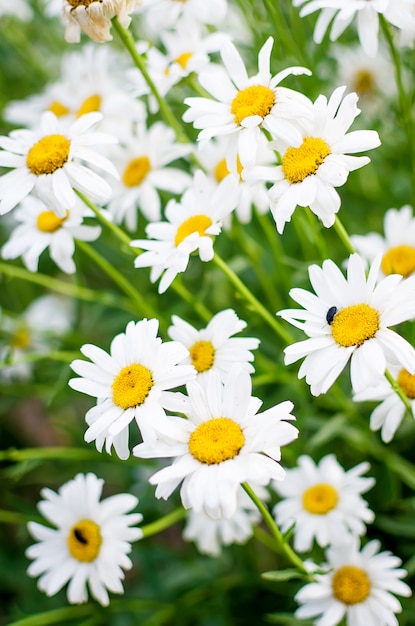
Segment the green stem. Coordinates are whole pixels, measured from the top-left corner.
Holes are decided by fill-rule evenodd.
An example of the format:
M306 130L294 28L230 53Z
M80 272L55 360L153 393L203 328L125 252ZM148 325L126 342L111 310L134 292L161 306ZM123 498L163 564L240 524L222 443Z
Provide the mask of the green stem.
M311 578L309 573L304 565L302 560L294 551L284 539L282 534L269 511L262 501L258 497L248 483L242 483L242 487L258 509L261 514L277 544L278 548L297 569L309 579Z
M335 217L334 228L342 242L345 246L350 255L356 252L354 247L346 230L342 223L337 215Z
M69 297L90 302L100 303L106 306L120 308L129 312L132 310L130 302L126 299L114 296L111 294L82 287L73 283L67 282L39 273L33 273L23 268L0 262L0 274L2 274L39 285L47 289Z
M9 363L9 361L5 361L0 364L0 370L7 368L11 365L15 366L24 363L31 363L40 361L45 360L57 361L61 362L68 363L77 358L79 358L80 354L79 352L60 351L56 351L54 352L49 352L44 354L40 354L34 353L25 355L24 358L20 358L17 360L11 359Z
M128 248L134 255L134 251L130 245L131 239L124 231L111 221L109 220L103 215L101 210L86 196L81 192L75 189L75 191L80 198L84 203L87 206L92 210L99 221L119 239L121 243L125 244Z
M100 457L110 461L115 459L109 455L101 455L95 450L72 447L57 446L55 447L42 447L19 449L12 448L7 450L0 450L0 461L7 461L22 462L36 460L58 460L87 461L96 460Z
M77 241L77 246L86 254L127 294L138 309L139 314L143 316L154 317L158 317L155 312L130 282L110 263L92 247L88 244L81 241Z
M5 626L44 626L60 624L63 621L78 619L90 615L97 608L92 604L87 605L66 607L41 613L12 622L11 622Z
M177 522L182 520L186 515L186 510L183 508L178 508L165 516L153 522L143 526L140 528L143 532L143 537L146 538L159 533L173 525Z
M402 401L409 412L412 416L412 407L407 396L388 370L385 370L385 376L394 391L399 397Z
M170 108L166 101L162 98L147 69L144 61L142 57L137 51L134 39L130 32L122 26L116 17L112 19L112 23L122 42L130 54L133 61L143 76L158 104L161 112L166 122L175 131L178 142L189 143L190 141L183 129L176 116Z
M216 264L223 272L238 291L252 307L262 318L276 333L282 340L288 344L292 343L293 339L290 333L283 328L278 321L261 303L247 287L243 283L231 268L227 265L225 261L215 253L213 260Z
M14 524L19 525L26 525L30 521L34 521L33 516L28 515L13 511L4 510L0 510L0 523Z

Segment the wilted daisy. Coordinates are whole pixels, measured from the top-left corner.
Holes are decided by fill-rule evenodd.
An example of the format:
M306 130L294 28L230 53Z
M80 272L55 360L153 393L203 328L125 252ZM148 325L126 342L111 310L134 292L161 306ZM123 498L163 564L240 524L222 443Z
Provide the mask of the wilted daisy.
M247 168L254 167L256 160L256 155L261 129L269 131L272 136L284 138L288 142L300 142L301 136L296 125L297 121L310 115L310 102L305 96L296 91L279 86L280 82L289 75L310 74L310 71L302 67L290 67L272 76L270 70L270 57L274 39L270 36L258 53L258 74L248 77L243 61L234 45L229 41L224 41L220 51L224 66L199 73L199 83L215 98L194 97L186 98L185 102L189 107L182 117L187 122L193 122L194 127L201 130L197 139L202 140L224 135L228 136L227 165L231 172L237 172L237 154L242 165Z
M163 425L167 428L165 409L169 404L171 393L165 391L185 384L195 376L194 368L189 365L178 365L189 355L185 347L177 342L164 342L157 336L158 328L158 319L145 319L136 323L132 321L127 325L125 333L120 333L111 341L110 354L91 344L82 345L81 352L93 362L76 360L71 363L71 368L82 377L71 379L68 384L76 390L97 398L99 403L89 410L85 417L89 427L84 435L87 442L96 441L97 448L101 451L105 442L107 452L111 451L112 444L120 458L128 458L129 424L134 418L139 428L143 439L150 438L154 439L157 429Z
M75 250L75 240L86 241L95 241L101 233L101 227L82 224L84 217L95 215L87 209L79 199L71 209L66 211L65 217L59 217L39 199L33 196L27 196L15 213L15 217L19 224L13 231L9 239L1 249L1 254L4 259L15 259L21 256L24 263L30 271L37 272L40 254L49 247L50 257L63 272L71 274L77 270L72 256Z
M310 551L314 540L322 547L343 542L350 534L359 536L365 533L365 523L372 522L375 516L361 495L372 487L375 482L373 478L367 478L362 476L369 468L369 463L361 463L346 472L333 454L325 456L317 465L310 456L303 455L298 458L298 468L286 470L285 481L275 482L274 488L283 499L275 506L273 513L282 532L286 532L294 523L294 549L300 552Z
M380 402L376 408L372 411L370 418L370 428L375 431L381 430L381 438L385 443L389 443L393 438L395 433L403 419L407 409L401 398L400 398L392 387L389 381L383 380L378 386L365 389L353 397L354 401L375 401ZM395 365L389 365L390 374L397 383L410 404L412 416L415 418L415 376L409 373L406 369L398 367Z
M295 419L291 414L293 403L286 401L258 414L262 401L251 396L251 381L249 373L238 366L233 366L224 385L216 371L212 371L199 381L192 381L187 384L188 401L181 412L188 418L170 417L173 427L177 429L176 437L161 436L159 440L140 444L133 449L133 455L142 458L175 457L173 463L159 471L150 478L150 484L157 485L155 497L167 499L178 485L183 481L180 492L183 505L186 509L192 508L197 513L203 511L214 519L233 517L237 509L237 497L239 486L246 481L250 483L265 486L273 479L282 480L286 474L278 462L281 457L280 447L289 443L297 437L298 431L289 421Z
M92 596L105 607L110 602L108 592L123 594L123 571L132 568L132 562L127 555L131 550L130 542L140 539L142 535L141 529L133 527L143 519L140 513L129 513L138 503L137 497L129 494L118 494L100 500L104 482L92 473L80 474L61 486L57 493L47 488L41 489L43 500L37 505L42 514L53 527L45 526L35 522L29 522L28 527L29 533L39 542L26 549L26 556L33 560L26 572L32 577L39 577L38 588L49 596L55 594L68 583L67 594L68 602L72 604L85 603L88 599L87 585Z
M366 54L373 57L376 55L378 44L379 14L383 14L391 0L293 0L293 6L299 6L305 4L300 13L301 18L318 10L322 10L317 20L314 32L314 39L315 43L321 43L326 32L331 22L330 41L335 41L352 22L356 17L357 23L357 30L360 42Z
M63 0L63 18L66 23L65 40L70 43L76 43L80 42L81 31L85 32L91 39L99 43L112 40L112 36L110 32L111 25L111 21L115 16L124 28L128 28L131 21L130 15L134 10L138 0Z
M355 235L351 237L353 245L359 254L370 262L378 255L382 254L381 270L384 275L394 274L400 274L405 278L415 273L415 220L413 216L412 207L405 205L399 210L391 209L387 211L384 217L384 237L377 233L369 233L365 235Z
M129 230L135 231L137 227L139 209L149 221L159 220L161 216L161 202L158 190L166 191L172 194L180 194L191 185L192 179L190 175L178 167L170 166L172 162L184 156L189 154L190 148L187 144L178 144L175 140L175 134L173 130L161 122L157 122L147 129L143 123L139 125L137 131L114 152L112 160L120 174L120 180L113 185L113 195L108 205L108 209L113 216L116 223L121 223L124 219Z
M155 283L163 273L159 286L159 293L163 293L170 286L177 274L185 271L191 253L198 251L200 259L204 262L211 261L214 255L213 248L213 238L221 232L222 221L235 207L237 199L237 184L233 177L227 177L218 185L214 185L199 169L195 174L192 187L185 191L180 201L170 200L165 211L167 221L150 223L146 228L146 233L149 239L131 241L131 246L147 250L135 259L135 268L151 267L150 281Z
M232 544L244 544L253 535L253 527L259 523L261 516L256 506L243 489L239 487L237 494L238 506L233 516L229 518L213 519L203 511L197 512L189 510L185 528L183 532L183 538L188 541L194 541L199 551L203 554L207 554L211 556L220 556L222 546L228 546ZM255 485L251 485L255 493L264 503L270 496L265 488Z
M233 363L238 363L248 372L253 373L254 369L250 362L255 358L250 350L256 349L261 341L255 338L236 338L231 336L242 331L248 325L244 321L239 319L235 312L231 309L226 309L213 316L206 328L198 330L176 315L172 316L173 325L169 327L168 334L170 338L183 344L189 352L189 356L183 363L191 363L196 370L199 377L213 370L218 372L224 382Z
M350 373L352 386L355 393L380 383L383 378L387 363L392 357L412 374L415 374L415 350L406 340L389 327L415 317L415 277L403 280L401 275L392 274L377 283L381 257L376 258L366 278L364 262L358 254L352 254L349 258L346 278L332 260L325 260L321 268L316 265L309 266L309 278L315 294L299 288L292 289L289 295L305 309L286 309L277 314L305 332L309 339L288 346L285 350L285 364L289 365L306 356L298 374L299 378L305 378L313 395L325 394L338 377L350 359Z
M295 596L296 601L301 604L294 615L301 619L317 618L314 623L323 626L335 626L345 618L348 626L360 626L364 624L376 626L399 626L395 614L402 611L401 605L394 595L411 596L411 588L400 579L406 575L406 571L400 568L401 560L389 551L380 552L380 543L376 540L369 541L359 552L358 540L354 539L345 544L329 548L326 553L328 574L314 574L316 581L305 586Z
M88 163L110 174L116 178L118 174L111 162L95 150L91 150L90 146L116 143L116 138L96 131L89 132L93 126L102 120L102 115L98 112L84 115L78 119L69 127L60 124L58 118L51 112L46 112L41 116L40 127L36 130L23 129L11 131L8 137L0 137L0 166L14 169L0 177L0 215L4 214L11 210L29 194L33 192L54 207L56 214L60 217L65 217L66 211L74 206L76 197L74 188L86 194L92 200L102 204L107 201L111 194L111 187L106 181L83 163Z
M297 205L310 208L320 219L325 227L332 227L341 203L340 197L335 188L345 184L349 173L369 163L370 159L365 156L350 156L350 154L372 149L380 145L378 133L372 130L358 130L345 133L360 112L357 106L357 95L351 92L343 98L345 87L339 87L334 91L329 100L323 95L319 96L312 107L312 119L301 128L298 139L293 142L278 138L270 144L281 153L281 165L273 167L256 167L249 175L250 180L266 180L274 183L269 192L272 213L279 233L283 232L285 223L289 222Z

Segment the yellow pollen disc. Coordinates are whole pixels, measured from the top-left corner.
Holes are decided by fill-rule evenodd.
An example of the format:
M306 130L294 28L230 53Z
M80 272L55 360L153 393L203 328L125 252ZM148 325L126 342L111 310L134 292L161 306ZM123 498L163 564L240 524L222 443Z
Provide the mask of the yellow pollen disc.
M84 101L81 105L77 113L77 117L80 117L85 114L93 112L99 112L101 108L102 99L100 95L93 95L84 100Z
M406 278L415 271L415 248L407 245L403 245L395 247L388 250L383 257L381 264L381 268L386 275L393 274L393 273L400 274Z
M64 218L60 218L52 211L47 210L42 212L38 215L36 225L38 229L43 232L51 233L56 231L60 229L62 225L67 218L69 214L67 210Z
M189 450L193 457L201 463L210 465L220 463L233 458L238 455L245 442L245 438L242 430L238 424L231 419L226 417L221 417L217 418L213 418L206 422L201 423L193 432L190 437L188 445Z
M353 90L360 96L366 96L371 95L375 91L376 81L372 72L368 70L362 69L356 73L354 80Z
M10 347L18 349L24 349L29 346L31 342L31 338L29 333L27 330L22 328L17 331L11 338L10 343Z
M206 229L212 225L212 220L208 216L204 215L196 215L189 218L178 227L176 234L174 242L176 247L188 236L193 233L197 233L201 236L204 236Z
M123 183L128 187L139 186L147 176L151 169L151 164L149 158L146 156L142 156L132 160L127 166L123 174Z
M282 159L282 170L287 180L292 184L301 182L307 177L315 173L324 160L331 152L329 147L323 139L316 137L305 137L300 147L292 147L287 150Z
M369 595L371 587L370 581L365 571L358 567L349 565L339 568L335 573L332 580L333 595L341 602L348 605L356 604L364 601Z
M275 93L270 89L262 85L257 85L255 86L250 86L238 92L231 104L231 112L234 116L236 124L240 125L245 118L251 116L258 115L264 119L270 112L275 103Z
M55 114L57 117L61 117L68 114L70 111L68 107L58 101L53 101L50 106L48 110Z
M99 554L102 541L102 539L99 526L91 520L86 519L78 521L71 529L67 539L67 543L70 554L77 560L83 562L91 562L95 560Z
M344 308L337 312L331 325L331 330L334 340L340 345L344 347L350 347L355 345L360 346L367 340L373 338L379 329L379 315L377 311L367 304L358 304Z
M45 174L51 174L58 169L63 167L69 157L71 143L65 136L58 134L42 137L29 151L26 158L26 163L29 170L34 174L38 176Z
M216 166L214 172L215 178L219 184L224 178L230 174L229 170L226 163L226 159L221 159ZM237 171L239 175L241 181L241 175L243 168L238 154L237 156Z
M176 58L173 61L180 65L183 70L185 70L189 61L192 56L192 52L184 52Z
M194 366L198 373L204 372L208 370L213 366L215 355L215 349L210 341L198 341L189 350L193 366Z
M408 398L415 399L415 375L411 375L406 369L402 369L398 375L397 382L399 386Z
M73 7L75 8L79 6L83 6L87 7L91 4L96 1L102 2L102 0L68 0L69 4Z
M303 494L303 508L310 513L317 515L324 515L336 507L338 500L338 493L330 484L319 483L305 490Z
M134 363L123 368L116 377L112 385L113 397L113 403L125 410L142 404L145 400L154 384L151 371L143 365Z

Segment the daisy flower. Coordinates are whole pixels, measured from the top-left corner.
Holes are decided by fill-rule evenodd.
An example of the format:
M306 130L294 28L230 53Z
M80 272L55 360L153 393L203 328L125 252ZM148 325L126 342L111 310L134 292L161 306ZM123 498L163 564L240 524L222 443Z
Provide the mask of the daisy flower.
M92 596L105 607L109 604L109 592L123 594L122 580L124 576L123 571L132 568L132 562L127 555L131 550L131 542L142 538L142 530L133 526L142 521L142 514L128 512L137 506L138 500L135 496L128 494L118 494L100 500L104 482L92 473L80 474L61 486L57 493L47 488L42 489L41 494L44 499L37 504L40 512L53 527L43 525L36 522L29 522L28 529L30 533L37 542L26 550L26 556L33 561L30 565L27 572L30 577L39 577L38 588L49 596L55 594L68 583L67 594L68 602L72 604L85 603L88 599L87 585Z
M52 350L57 349L61 339L71 328L73 321L73 311L72 302L67 299L49 294L36 299L22 312L15 316L0 311L1 318L2 340L0 344L0 362L4 365L0 370L0 378L7 381L16 380L28 380L33 370L33 363L25 359L36 354L42 355L47 354Z
M169 166L170 163L189 154L190 149L188 145L176 143L174 131L161 122L156 122L148 130L143 123L137 129L112 156L112 161L120 174L120 180L113 185L113 195L107 207L117 224L125 220L128 229L134 232L137 228L138 208L150 222L161 219L161 202L158 190L166 191L172 194L181 194L192 182L191 176L177 167Z
M167 499L178 485L183 481L180 492L183 505L186 509L192 508L196 513L203 512L215 519L232 517L238 508L238 487L246 481L265 486L273 479L282 480L286 474L278 462L281 456L280 446L290 443L297 437L298 431L289 421L295 419L291 414L293 403L286 401L258 414L262 401L251 396L251 381L249 373L238 366L233 366L224 385L216 371L212 371L199 381L192 381L187 384L188 400L182 411L186 418L169 417L177 431L175 438L162 435L158 441L144 442L133 449L133 454L140 458L174 457L173 465L163 468L150 478L150 484L157 485L155 497Z
M136 12L142 14L151 32L155 35L166 29L175 29L182 24L196 28L202 25L219 25L226 15L228 2L225 0L212 0L208 3L203 0L187 0L184 2L177 2L177 0L139 0Z
M105 203L112 193L109 184L81 161L90 163L117 178L118 174L112 163L95 150L91 150L90 146L117 142L113 136L97 132L86 132L103 119L101 113L90 113L79 118L69 128L60 124L56 116L51 112L45 112L41 117L39 130L22 129L11 131L8 137L0 137L0 166L14 169L0 177L0 215L7 213L32 192L44 199L48 206L52 204L58 217L65 217L66 211L74 206L76 197L74 187L99 203Z
M218 372L223 382L226 378L232 363L239 363L247 372L251 373L255 370L250 363L254 358L251 350L256 349L261 341L254 338L235 338L231 336L247 327L246 321L240 320L233 309L227 309L215 314L205 329L198 330L176 315L172 316L173 325L169 327L168 334L170 338L183 344L189 352L189 357L182 363L191 363L196 370L198 378L213 370Z
M237 184L233 177L227 177L218 185L213 185L202 171L198 170L195 174L192 187L185 191L180 201L170 200L165 211L167 221L150 223L146 228L146 233L149 239L131 241L131 246L147 250L135 259L135 268L151 267L150 281L155 283L164 272L159 285L158 293L163 293L170 286L177 274L185 271L191 253L198 251L200 259L204 262L211 261L214 255L213 248L213 238L221 232L222 221L235 207L237 199Z
M285 364L288 365L306 357L300 368L298 375L300 379L305 377L312 394L316 396L327 392L350 360L350 373L353 390L356 394L367 387L378 385L382 380L386 367L392 356L411 373L415 375L415 350L405 339L388 328L415 317L415 278L403 280L401 275L392 274L377 283L380 261L380 256L374 261L366 278L364 261L357 253L349 257L346 279L332 260L325 260L321 268L316 265L309 266L309 278L315 294L299 288L292 289L289 295L305 309L286 309L277 314L304 331L309 338L285 348Z
M29 196L22 201L21 206L15 211L15 217L19 224L13 231L9 239L1 249L1 254L4 259L15 259L21 256L24 263L30 271L37 272L40 254L49 247L51 258L64 273L73 274L76 270L73 256L75 249L75 240L86 241L95 241L99 236L102 229L98 226L90 226L82 224L84 217L94 217L93 211L88 211L78 198L72 209L67 211L65 217L60 218L38 198Z
M138 0L63 0L63 20L67 23L66 27L65 38L68 43L76 43L80 42L80 36L82 31L86 33L90 38L96 42L100 43L112 40L112 36L110 32L111 25L111 21L115 16L124 28L128 28L131 21L130 15L134 10Z
M220 183L226 176L234 176L238 186L238 199L234 214L237 219L243 224L250 223L254 206L260 215L269 212L269 203L268 192L265 184L262 180L252 184L245 181L242 177L243 168L238 156L237 159L237 172L232 174L229 170L226 163L227 137L218 137L216 141L212 141L207 143L199 143L198 158L207 173L216 183ZM276 160L275 154L269 147L269 142L263 133L259 138L259 142L257 156L257 161L258 165L270 166L275 164ZM229 215L224 221L225 228L230 227L231 220Z
M326 455L317 465L309 456L303 455L298 458L298 468L287 470L285 480L274 484L275 491L283 498L275 507L273 512L278 524L284 534L295 522L294 533L294 549L300 552L310 551L314 540L322 547L341 542L350 534L359 536L365 533L365 524L373 521L374 515L361 495L372 487L375 482L373 478L361 477L369 468L369 463L362 463L347 471L340 465L334 454Z
M363 624L381 626L399 626L395 614L401 612L401 605L394 595L411 596L411 588L400 579L406 575L406 571L400 568L401 560L389 551L380 552L380 543L376 540L369 541L359 552L358 539L353 539L349 543L329 548L326 552L328 572L324 574L314 574L316 581L305 586L294 597L300 605L295 614L299 619L319 618L313 622L318 626L335 626L345 617L348 626L359 626Z
M194 541L200 553L215 557L220 555L222 546L228 546L234 544L245 544L253 533L253 527L259 523L261 516L256 506L243 489L239 486L237 494L238 507L233 516L229 518L213 519L203 511L196 513L193 509L189 511L185 528L183 532L183 538L187 541ZM265 488L256 485L252 485L254 492L265 502L270 496Z
M228 136L227 163L228 169L232 172L236 172L237 154L243 166L249 169L255 165L256 155L261 129L267 130L275 137L282 137L288 142L299 141L301 137L295 122L310 115L310 102L305 96L295 91L279 86L280 82L289 75L310 74L310 71L302 67L290 67L272 76L270 70L270 57L274 39L270 36L258 53L258 74L248 77L243 61L234 45L229 41L225 40L221 48L221 55L224 66L199 73L199 81L203 88L213 96L214 100L202 97L185 98L185 102L190 108L182 115L185 122L193 122L194 128L201 129L198 140L207 140L223 135Z
M382 254L381 269L383 275L388 275L393 273L400 274L405 278L415 273L415 220L413 216L412 207L406 205L399 209L389 209L384 216L384 237L377 233L369 233L363 236L355 235L351 237L353 245L359 254L370 262L378 255Z
M334 91L329 100L323 95L319 96L312 107L312 119L298 131L300 137L293 142L279 138L270 143L281 155L281 165L273 167L256 167L248 175L248 181L266 180L274 183L269 192L271 210L279 233L283 232L285 224L290 221L296 206L309 207L320 219L325 227L332 227L341 203L340 197L335 188L345 184L349 173L369 163L370 159L365 156L358 157L347 154L370 150L380 145L380 140L377 132L372 130L358 130L345 133L360 112L357 106L358 96L354 93L350 93L343 98L345 87L339 87Z
M383 380L378 386L365 389L353 397L353 401L380 401L380 404L372 411L370 418L370 428L374 431L381 430L381 438L385 443L389 443L393 438L406 413L406 407L391 385L389 381ZM390 365L389 370L392 376L408 400L411 407L412 416L415 418L415 376L411 374L405 369L395 365Z
M108 454L113 444L118 457L125 459L129 456L128 440L130 423L134 418L144 438L155 438L155 431L163 425L167 428L165 409L169 406L170 393L166 390L183 385L195 376L194 368L189 365L179 365L189 352L178 342L164 342L157 336L158 328L158 319L144 320L128 323L125 333L120 333L111 341L110 354L91 344L82 345L81 352L93 362L76 360L71 363L71 368L82 377L69 380L69 385L76 390L97 398L98 404L86 413L86 420L89 426L84 436L87 442L96 441L97 449L101 451L105 442Z
M317 20L314 32L314 42L321 43L326 32L332 22L330 37L331 41L335 41L352 22L356 17L357 21L357 30L360 42L365 53L372 57L376 56L378 44L379 14L384 14L391 0L293 0L293 6L306 5L301 9L300 16L303 17L321 9L322 11Z

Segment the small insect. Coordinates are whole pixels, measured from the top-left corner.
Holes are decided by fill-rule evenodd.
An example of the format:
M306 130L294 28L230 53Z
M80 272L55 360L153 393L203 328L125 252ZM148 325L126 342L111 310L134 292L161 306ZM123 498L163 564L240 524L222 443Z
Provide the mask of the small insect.
M326 319L329 325L331 325L338 310L336 306L333 306L329 308L326 315Z
M87 544L88 542L81 530L75 528L74 533L75 536L78 541L83 544Z

